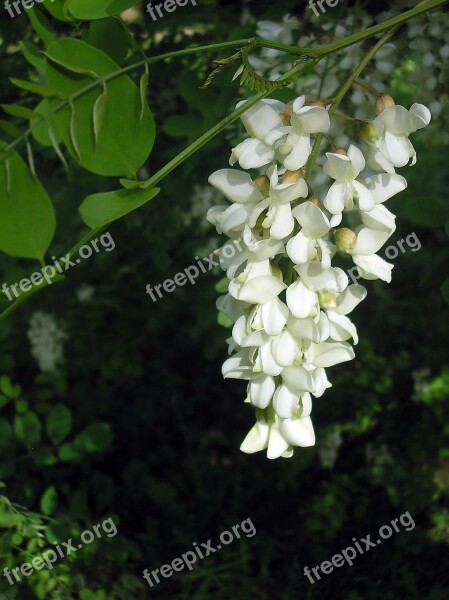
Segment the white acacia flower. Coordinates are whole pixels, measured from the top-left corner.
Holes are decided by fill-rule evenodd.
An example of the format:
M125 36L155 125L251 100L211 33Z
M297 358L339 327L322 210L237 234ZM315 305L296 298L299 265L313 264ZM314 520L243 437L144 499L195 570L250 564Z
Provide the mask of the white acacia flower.
M219 190L225 197L233 203L230 207L223 206L213 207L208 211L207 218L216 227L219 234L223 232L229 235L235 232L243 231L244 228L254 207L264 198L259 189L253 182L249 174L235 169L222 169L213 173L208 179L209 183Z
M238 162L243 169L259 168L267 164L273 160L274 156L274 149L269 145L264 142L265 138L270 131L274 128L282 126L282 118L280 113L284 107L284 103L274 100L268 99L264 99L246 111L241 117L244 126L250 137L239 144L232 151L229 162L231 166ZM238 108L247 101L243 100L235 106Z
M385 243L393 232L369 229L368 227L362 227L357 233L357 239L354 248L346 251L352 255L353 261L357 265L360 275L365 279L369 280L380 279L387 282L391 282L391 272L393 268L392 264L379 257L376 253Z
M282 435L280 429L280 420L276 415L268 420L266 416L262 415L257 417L256 425L250 431L241 445L240 450L249 454L267 449L267 457L271 460L282 456L287 458L292 456L293 452L290 445Z
M373 209L375 205L374 199L371 193L366 186L359 182L357 179L365 167L365 160L361 151L356 146L351 145L348 150L347 155L332 153L326 153L327 160L323 168L324 172L335 180L328 192L324 200L324 206L333 216L330 222L332 226L338 225L342 219L342 213L344 209L352 210L354 206L354 199L357 199L359 207L362 211L369 211Z
M325 308L330 325L330 332L329 336L332 340L339 341L347 341L353 338L354 344L358 344L358 337L356 328L346 315L350 313L366 296L367 292L363 286L355 284L350 286L343 292L329 301L323 298L321 302L322 307Z
M280 162L289 170L294 171L300 169L306 164L311 152L311 134L324 133L329 130L330 124L328 111L324 107L312 106L304 106L305 102L305 96L302 96L293 101L292 114L289 126L279 126L275 128L266 136L266 140L270 145L275 144Z
M273 275L271 266L269 260L268 259L261 261L248 261L248 265L243 272L229 283L229 291L230 295L239 300L253 304L264 304L276 298L287 286L279 279Z
M294 220L292 215L291 202L300 198L305 198L308 192L308 188L305 181L302 177L296 183L280 183L278 174L277 165L267 171L270 180L269 197L263 200L254 208L249 221L253 228L256 224L257 220L264 210L268 210L266 216L262 223L262 227L270 230L270 236L275 239L280 240L288 236L293 231L294 225Z
M296 207L292 212L293 216L301 226L300 232L288 241L287 248L287 253L289 257L294 263L299 265L304 264L319 257L318 252L319 251L322 268L329 268L331 265L331 257L328 243L321 238L327 235L330 229L330 224L328 219L324 213L314 204L310 200Z
M427 107L418 103L414 103L409 110L401 106L392 106L384 110L378 115L377 120L383 127L382 135L379 141L379 150L386 160L387 160L395 167L402 167L408 164L411 158L413 166L416 162L416 153L413 146L408 138L408 136L420 129L425 127L430 123L431 117L431 113Z

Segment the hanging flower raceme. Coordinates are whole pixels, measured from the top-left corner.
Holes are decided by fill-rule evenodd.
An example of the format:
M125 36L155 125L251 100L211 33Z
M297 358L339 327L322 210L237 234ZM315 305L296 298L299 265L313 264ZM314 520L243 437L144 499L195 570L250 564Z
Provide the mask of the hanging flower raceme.
M221 169L210 176L209 182L230 201L232 205L211 207L207 218L216 228L238 244L238 249L230 259L219 252L221 264L228 278L228 293L218 299L217 307L233 324L229 345L229 358L223 363L223 377L247 380L246 402L255 407L256 423L242 443L241 450L248 453L266 450L269 459L292 456L294 447L308 447L316 442L311 416L313 398L320 398L330 386L325 369L354 359L353 345L358 343L357 329L348 316L367 295L362 285L350 285L346 271L332 263L340 254L351 258L363 278L390 281L393 266L377 255L395 230L395 216L383 205L387 200L407 187L406 179L395 173L395 168L415 161L415 152L407 137L430 122L430 113L426 107L415 103L410 110L395 105L390 96L382 95L376 105L378 116L362 128L362 138L368 145L368 164L372 171L365 174L366 161L361 150L353 144L327 153L324 161L319 159L312 176L314 193L310 193L310 182L305 182L303 168L311 158L312 136L330 131L329 112L322 102L306 102L304 95L286 105L278 101L262 100L242 115L242 121L249 137L232 150L230 163L246 169L260 169L256 176L234 168Z

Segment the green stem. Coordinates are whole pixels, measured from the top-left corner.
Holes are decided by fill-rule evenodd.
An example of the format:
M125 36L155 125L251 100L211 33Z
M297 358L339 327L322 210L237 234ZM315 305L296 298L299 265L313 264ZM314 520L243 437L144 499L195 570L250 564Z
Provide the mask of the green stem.
M251 44L258 46L282 50L291 54L298 55L310 55L313 50L289 46L261 39L249 38L189 48L170 52L160 55L141 60L102 77L98 77L94 81L65 99L49 112L42 116L19 137L13 142L6 146L0 155L0 162L6 159L10 152L32 133L45 120L56 114L78 99L96 88L100 85L104 86L108 82L127 73L147 65L172 58L185 56L196 53L219 50L230 47L244 47Z
M400 23L384 35L377 43L367 54L357 68L352 72L350 77L344 83L337 94L334 102L329 110L329 118L336 113L343 99L355 81L360 75L378 51L386 43L391 39L402 25L402 23ZM316 161L324 134L321 133L316 136L312 151L306 166L305 179L308 183L310 179L312 171Z
M251 98L243 105L234 111L209 130L178 155L149 179L147 183L148 187L153 187L208 142L241 116L245 112L261 100L269 96L272 91L264 91L257 94ZM27 299L32 295L50 285L47 281L44 281L27 293L23 293L6 309L0 315L0 322L6 319ZM64 254L69 254L71 259L78 251L80 247L88 243L103 232L106 226L89 231L77 244ZM297 65L280 77L277 81L282 82L307 70L311 69L318 63L319 59L315 59L306 64ZM52 283L64 279L61 275L52 279Z

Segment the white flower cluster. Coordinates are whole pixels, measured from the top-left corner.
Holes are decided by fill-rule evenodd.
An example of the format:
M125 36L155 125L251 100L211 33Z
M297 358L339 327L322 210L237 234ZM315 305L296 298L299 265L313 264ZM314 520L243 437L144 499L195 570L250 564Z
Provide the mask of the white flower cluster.
M57 368L64 360L64 343L67 338L66 332L59 326L54 316L41 311L37 311L32 314L29 325L28 336L31 346L31 354L36 360L41 371L51 373L55 372Z
M242 443L241 450L250 453L266 449L268 458L291 457L295 446L311 446L316 441L311 420L312 396L319 398L329 386L325 368L354 359L354 352L349 340L358 341L356 328L347 316L367 295L362 285L350 285L346 273L331 263L338 250L350 255L363 278L390 281L392 266L375 254L395 231L395 217L382 203L406 187L406 180L395 172L395 168L415 160L415 152L407 136L430 122L430 112L426 107L415 103L410 110L395 105L391 96L381 95L376 104L378 119L366 124L364 134L368 147L368 159L371 175L361 177L366 165L362 151L354 145L327 153L323 167L316 167L320 177L328 178L321 200L311 193L302 170L311 156L313 135L327 132L330 127L329 109L319 102L307 102L303 95L287 105L275 100L263 100L245 112L241 119L249 136L231 152L230 165L238 163L244 170L226 168L212 174L208 181L232 203L227 206L213 206L208 213L208 220L232 240L240 239L240 251L228 259L223 252L220 260L229 280L228 294L219 298L217 306L234 324L229 342L229 357L223 365L223 377L248 380L247 401L256 408L256 423ZM348 212L356 227L339 227ZM254 180L248 172L251 169L263 170Z
M433 115L437 117L442 126L424 131L421 140L427 144L447 144L449 140L449 100L447 92L449 81L449 14L445 10L437 9L405 23L402 32L379 50L363 76L364 81L381 93L387 89L386 82L397 70L401 70L401 78L410 91L416 88L423 103L428 105ZM299 21L289 15L284 16L282 23L264 21L258 22L257 35L266 39L300 47L312 47L343 39L354 33L391 18L410 8L410 2L399 0L389 9L373 17L360 5L352 7L344 17L330 10L317 17L307 6ZM356 44L340 51L320 62L306 79L299 82L297 90L307 94L319 89L321 97L331 98L351 71L359 64L364 54L362 45ZM265 49L257 56L251 57L251 63L257 71L270 79L275 79L288 70L291 65L284 54L273 50ZM354 87L348 97L353 116L359 119L366 119L371 109L372 98L369 92L359 87ZM341 144L346 143L344 138L335 130L334 137ZM296 38L292 32L297 32Z

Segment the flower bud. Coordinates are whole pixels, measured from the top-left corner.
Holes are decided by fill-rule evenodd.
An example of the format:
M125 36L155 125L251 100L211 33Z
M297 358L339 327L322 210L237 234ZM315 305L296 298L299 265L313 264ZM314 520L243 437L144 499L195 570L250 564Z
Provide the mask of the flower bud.
M335 151L336 154L344 155L347 156L347 151L345 149L341 148L337 148Z
M375 104L375 110L377 115L378 115L385 110L390 107L395 106L395 103L393 99L390 95L386 93L381 93L377 98Z
M282 183L285 184L292 184L297 182L301 179L303 178L303 170L299 169L295 171L291 171L287 170L284 174L282 178Z
M368 144L375 142L379 139L379 134L378 130L376 126L372 121L368 121L361 126L359 130L359 138L364 142Z
M261 176L252 181L265 197L269 195L270 183L270 179L266 176Z
M357 235L351 230L347 228L339 228L335 233L335 243L338 249L343 252L347 252L355 247L357 239Z

